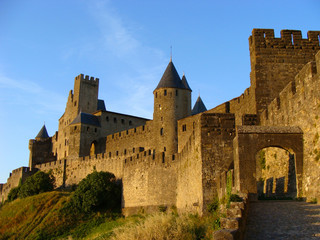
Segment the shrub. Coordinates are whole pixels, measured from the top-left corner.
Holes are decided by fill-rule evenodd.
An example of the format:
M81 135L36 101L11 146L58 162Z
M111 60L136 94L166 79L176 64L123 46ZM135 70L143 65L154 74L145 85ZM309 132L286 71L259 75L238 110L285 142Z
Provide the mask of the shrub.
M213 213L217 211L219 207L219 203L220 205L219 200L217 196L216 198L214 198L212 202L209 204L208 205L208 211L209 213Z
M243 200L239 195L235 194L231 194L230 197L230 202L242 202Z
M34 195L45 192L54 190L54 177L49 173L47 173L40 171L27 178L25 182L21 185L18 195L21 198Z
M112 209L119 206L121 202L121 186L116 183L116 179L113 173L105 172L97 172L95 171L87 176L86 178L81 181L72 196L70 201L71 207L79 211L84 212L91 212L98 209L103 208Z
M19 190L20 190L20 186L14 188L12 188L9 193L7 199L8 202L10 202L18 198Z

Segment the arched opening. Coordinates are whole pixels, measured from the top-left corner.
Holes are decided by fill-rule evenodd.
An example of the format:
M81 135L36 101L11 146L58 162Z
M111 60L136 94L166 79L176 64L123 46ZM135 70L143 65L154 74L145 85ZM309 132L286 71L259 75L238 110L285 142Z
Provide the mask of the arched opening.
M295 156L294 152L278 147L267 147L260 150L256 155L256 176L258 199L284 199L293 198L297 197L296 176L295 161Z
M97 151L96 146L97 148L96 144L97 145L96 141L94 141L91 143L90 150L90 156L94 156L97 152L95 151Z

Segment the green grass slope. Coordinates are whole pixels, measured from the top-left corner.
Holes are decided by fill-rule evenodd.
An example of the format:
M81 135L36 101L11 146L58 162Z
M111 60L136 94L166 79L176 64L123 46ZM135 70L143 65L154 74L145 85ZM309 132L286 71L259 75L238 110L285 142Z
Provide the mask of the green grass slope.
M52 229L52 231L59 230L64 223L62 222L68 219L60 219L58 214L64 202L66 202L70 194L69 193L53 192L49 192L22 199L18 199L12 202L4 204L0 209L0 239L41 239L39 237L44 230Z

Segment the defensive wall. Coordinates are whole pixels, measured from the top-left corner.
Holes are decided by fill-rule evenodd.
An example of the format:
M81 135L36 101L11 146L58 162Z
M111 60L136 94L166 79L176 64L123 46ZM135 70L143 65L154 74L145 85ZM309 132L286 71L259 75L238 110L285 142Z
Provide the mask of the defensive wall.
M280 93L268 106L266 110L262 112L260 120L261 124L267 126L279 126L277 125L288 126L294 125L300 127L304 133L304 137L303 188L304 194L307 198L311 199L320 197L320 192L319 188L320 184L320 178L319 174L320 170L320 150L319 143L320 125L319 121L320 111L320 94L318 90L320 87L320 52L318 52L313 61L304 66L302 70L297 75L294 80L287 85Z
M95 170L112 172L123 183L123 208L126 215L142 211L151 211L160 207L169 208L175 205L178 210L205 213L208 205L216 195L222 196L225 192L227 172L231 173L233 190L257 192L257 181L255 156L260 148L273 146L267 143L270 139L279 146L283 143L294 144L289 134L295 134L297 142L296 151L298 162L296 162L298 193L310 199L320 196L318 188L320 181L318 174L320 158L318 113L320 108L319 84L320 54L314 55L319 49L319 32L309 31L307 39L302 39L301 32L292 30L281 30L281 38L275 38L273 30L267 29L254 29L249 39L251 66L251 85L242 95L203 113L187 117L189 113L189 90L172 88L155 90L154 120L150 120L96 109L98 81L82 75L76 76L74 92L70 92L65 114L59 119L59 131L52 138L52 150L57 160L37 162L34 168L45 171L52 171L56 179L57 187L76 184ZM71 124L83 104L91 115L98 118L100 126L93 126L82 122ZM11 187L18 185L17 178L28 173L17 174L7 181ZM299 126L291 129L303 129L303 149L300 148L302 132L298 131L290 133L289 126ZM9 186L1 185L2 192L8 192ZM81 88L80 81L88 83L85 88ZM80 93L84 96L84 100L78 100ZM256 144L253 151L248 144ZM254 125L251 129L243 125ZM304 159L301 167L302 153ZM245 154L250 152L250 158ZM90 87L88 92L83 90ZM250 140L257 139L256 143Z
M37 170L35 169L31 171L28 167L21 167L12 171L9 176L6 183L5 184L1 184L0 190L0 194L1 198L0 197L0 202L3 202L7 197L11 189L18 186L20 182L24 182L26 178L34 174Z
M320 31L308 31L308 38L303 40L301 31L295 30L281 30L281 34L280 38L275 38L273 29L253 29L252 34L249 38L249 43L251 67L250 79L251 83L249 88L246 89L242 95L220 105L208 111L211 112L230 113L234 113L236 117L236 125L242 125L242 118L244 114L260 114L278 95L287 84L292 81L305 64L313 60L315 55L320 49Z

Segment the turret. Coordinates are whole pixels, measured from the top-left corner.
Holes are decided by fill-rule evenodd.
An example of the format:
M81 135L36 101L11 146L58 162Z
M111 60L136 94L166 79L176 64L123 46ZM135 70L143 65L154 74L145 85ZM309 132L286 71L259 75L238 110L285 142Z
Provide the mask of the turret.
M182 80L181 80L171 59L158 85L154 91L154 113L153 118L154 126L154 135L156 151L163 152L168 156L175 154L177 151L177 120L191 115L191 89L184 75Z
M43 126L37 135L34 139L29 140L29 148L30 152L29 161L29 169L33 169L36 164L48 162L56 159L53 155L52 150L52 138L50 137L49 136L45 126L44 124Z
M202 112L207 111L207 109L204 104L200 96L201 95L199 95L195 104L192 110L192 113L190 114L194 115L198 114Z

